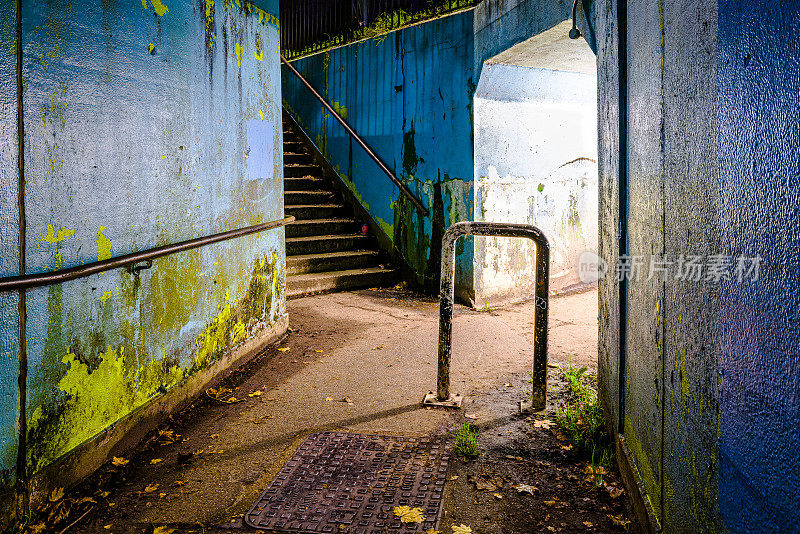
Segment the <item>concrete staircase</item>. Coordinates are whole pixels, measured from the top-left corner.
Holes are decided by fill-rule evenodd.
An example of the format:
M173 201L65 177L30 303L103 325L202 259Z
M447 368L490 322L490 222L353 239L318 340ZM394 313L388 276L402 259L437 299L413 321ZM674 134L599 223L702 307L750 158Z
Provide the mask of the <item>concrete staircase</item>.
M292 298L316 293L388 285L394 280L395 272L386 263L385 256L379 251L375 237L362 235L362 222L356 220L353 210L347 205L305 147L290 121L284 120L284 172L285 214L295 216L296 221L286 227L287 280L287 297Z

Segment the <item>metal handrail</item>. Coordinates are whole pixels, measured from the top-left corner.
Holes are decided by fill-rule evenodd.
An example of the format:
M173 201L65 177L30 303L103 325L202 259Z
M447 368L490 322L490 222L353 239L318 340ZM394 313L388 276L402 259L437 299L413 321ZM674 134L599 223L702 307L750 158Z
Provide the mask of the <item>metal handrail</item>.
M150 262L154 259L167 255L227 240L284 226L294 221L295 216L289 216L282 219L259 224L176 243L153 248L109 259L86 264L49 273L33 274L0 278L0 292L11 291L56 284L79 278L85 277L108 270L132 265L143 262Z
M347 132L365 151L400 190L415 206L425 217L429 217L429 212L417 198L413 194L408 187L399 180L394 174L380 159L377 155L332 107L297 70L294 66L289 63L282 55L281 60L290 70L310 91L315 97L326 109L342 126Z
M450 370L452 325L454 298L455 252L457 239L470 235L524 238L532 239L536 245L536 266L534 320L534 343L533 366L531 373L532 390L530 400L520 402L521 412L540 411L546 407L547 357L547 334L549 287L549 260L550 252L548 240L541 230L531 225L507 223L463 221L454 224L444 234L442 243L440 295L440 319L438 347L437 391L428 393L423 401L425 405L457 408L461 406L462 395L450 395Z

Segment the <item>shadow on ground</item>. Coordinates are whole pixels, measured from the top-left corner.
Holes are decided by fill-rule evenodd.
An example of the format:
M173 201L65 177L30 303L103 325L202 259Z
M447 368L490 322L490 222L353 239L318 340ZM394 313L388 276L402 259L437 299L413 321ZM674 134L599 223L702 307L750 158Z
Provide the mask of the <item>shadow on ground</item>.
M289 300L290 330L286 337L216 384L214 390L199 398L183 412L173 415L134 452L104 468L49 507L69 510L41 524L44 532L136 532L141 533L250 531L242 526L242 517L309 433L326 430L405 436L446 435L465 421L480 428L481 457L472 462L453 461L439 530L451 534L453 525L467 524L476 533L624 531L619 525L632 515L615 473L608 473L599 489L585 482L586 462L564 447L551 430L534 427L532 419L517 415L517 406L529 390L526 380L532 357L533 303L480 312L457 306L453 333L452 390L466 394L464 408L459 412L425 409L420 404L425 392L435 388L438 301L404 291L378 289ZM550 310L550 362L596 367L597 342L596 291L552 299ZM558 370L550 369L548 394L550 414L561 389Z

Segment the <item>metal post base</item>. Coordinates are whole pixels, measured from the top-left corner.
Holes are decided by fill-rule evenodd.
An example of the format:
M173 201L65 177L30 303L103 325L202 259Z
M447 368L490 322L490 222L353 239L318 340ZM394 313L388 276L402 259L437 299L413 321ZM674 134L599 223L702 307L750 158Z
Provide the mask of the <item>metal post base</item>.
M461 394L453 394L447 399L443 401L439 401L435 392L431 391L424 396L423 405L428 406L451 408L460 409L462 404L463 398Z
M544 407L540 408L538 406L534 406L530 400L519 401L519 409L521 414L531 414L540 412L544 410Z

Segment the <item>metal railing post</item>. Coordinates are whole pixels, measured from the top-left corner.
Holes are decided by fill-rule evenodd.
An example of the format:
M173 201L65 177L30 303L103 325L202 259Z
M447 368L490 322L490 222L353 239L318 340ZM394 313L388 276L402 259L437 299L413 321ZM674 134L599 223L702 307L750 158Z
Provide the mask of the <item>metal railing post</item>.
M438 349L438 362L437 391L428 393L423 401L424 405L451 407L460 407L462 398L457 394L453 395L450 391L450 369L454 294L455 252L457 239L469 235L528 238L536 243L536 267L534 321L534 350L532 374L532 388L530 401L520 402L521 411L539 411L544 409L546 404L547 354L547 323L549 292L549 245L545 236L538 228L529 225L505 223L464 221L456 223L445 232L442 243L440 297L440 319Z

